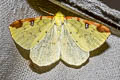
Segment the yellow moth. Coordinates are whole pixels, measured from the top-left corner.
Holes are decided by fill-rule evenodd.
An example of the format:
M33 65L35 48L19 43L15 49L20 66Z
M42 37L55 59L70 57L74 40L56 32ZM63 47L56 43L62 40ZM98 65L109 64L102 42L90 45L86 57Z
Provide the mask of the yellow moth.
M105 26L101 24L94 22L86 20L76 17L64 17L64 15L60 12L58 12L54 15L56 16L40 16L40 17L24 19L18 20L12 23L9 28L10 28L11 35L15 42L25 49L30 50L30 57L33 63L37 64L39 66L47 66L52 64L61 59L65 62L71 65L78 66L79 66L86 61L89 57L89 52L97 48L104 43L107 38L110 34L110 30Z

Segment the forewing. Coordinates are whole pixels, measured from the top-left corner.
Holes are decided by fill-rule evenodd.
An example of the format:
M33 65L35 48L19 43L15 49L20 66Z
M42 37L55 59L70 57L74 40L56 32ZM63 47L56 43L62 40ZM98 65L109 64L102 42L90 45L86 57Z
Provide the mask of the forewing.
M53 27L50 31L50 32L47 33L44 39L39 42L36 46L30 49L30 57L33 63L37 64L39 66L43 66L52 65L50 64L54 63L60 59L60 44L58 40L58 38L56 34L56 29L55 28L57 27Z
M85 62L89 57L89 52L86 52L81 49L74 41L71 36L65 28L64 29L62 33L64 34L62 34L61 45L61 59L67 63L71 65L78 66L79 66Z
M47 31L48 32L50 30L53 25L53 21L50 17L40 16L42 17L32 18L25 19L19 20L14 22L9 26L11 34L15 42L21 46L22 47L29 50L31 48L37 44L38 42L39 41L45 37Z
M77 45L83 50L88 52L95 49L101 45L103 44L110 34L110 30L106 27L97 23L85 20L75 17L72 17L68 19L67 18L65 26L67 29L72 38Z

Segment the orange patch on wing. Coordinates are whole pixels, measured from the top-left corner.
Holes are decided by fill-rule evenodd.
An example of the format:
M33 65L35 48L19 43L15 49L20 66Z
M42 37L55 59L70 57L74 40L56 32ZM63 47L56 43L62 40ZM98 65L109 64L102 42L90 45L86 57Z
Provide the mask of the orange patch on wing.
M77 21L80 21L80 18L77 17Z
M9 25L12 27L14 27L18 28L22 26L23 22L27 21L31 22L35 20L35 18L26 18L28 19L24 19L18 20Z
M64 18L67 20L68 19L72 19L72 17L68 16Z
M40 16L40 20L42 20L42 16Z
M14 27L18 28L22 26L22 24L21 20L18 20L9 25L12 27Z
M47 16L45 17L53 19L53 16Z
M110 32L110 29L103 25L99 26L97 26L97 30L100 32Z
M35 20L35 18L28 18L26 19L21 19L22 22L29 21L30 22Z
M95 25L96 26L98 31L101 32L110 32L110 29L103 25L92 21L84 20L83 19L84 22L90 25Z
M90 25L100 26L101 25L92 21L84 20L83 19L84 22Z
M26 18L28 19L23 19L15 21L11 24L9 25L12 27L16 27L17 28L21 27L23 23L27 21L31 23L31 25L33 25L35 18ZM52 20L53 16L46 16L44 17L51 18ZM40 20L42 20L42 16L36 18L40 18Z

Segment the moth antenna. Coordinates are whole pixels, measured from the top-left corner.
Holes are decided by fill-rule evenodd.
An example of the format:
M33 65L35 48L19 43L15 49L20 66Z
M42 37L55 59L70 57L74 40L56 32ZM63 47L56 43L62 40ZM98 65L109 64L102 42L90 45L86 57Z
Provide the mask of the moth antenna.
M41 8L40 9L40 10L50 15L54 16L54 14L47 11Z

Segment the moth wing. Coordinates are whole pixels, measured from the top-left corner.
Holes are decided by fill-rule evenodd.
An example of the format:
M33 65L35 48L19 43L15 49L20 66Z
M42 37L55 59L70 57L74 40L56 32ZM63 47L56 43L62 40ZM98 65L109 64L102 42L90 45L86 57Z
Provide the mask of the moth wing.
M61 59L67 63L71 65L78 66L79 66L85 62L89 57L89 52L85 52L84 50L80 49L80 48L74 41L71 37L71 36L65 28L64 32L62 32L64 36L62 37L61 44Z
M46 35L46 31L49 31L53 24L52 19L45 16L43 16L41 20L40 18L42 17L32 18L24 19L13 22L9 27L12 37L17 44L18 44L25 49L29 50L31 48L37 44L39 40L41 40Z
M83 50L87 52L88 52L97 48L101 45L103 44L110 34L110 32L108 28L104 26L100 26L100 24L94 22L86 21L82 19L78 20L76 20L80 18L78 18L72 17L71 19L67 19L66 22L65 26L67 29L72 38L77 45Z
M56 28L54 27L50 30L51 31L47 33L44 39L39 42L36 46L30 49L30 57L33 63L37 64L39 66L43 66L52 65L50 64L54 63L60 59L60 45L58 44L60 44L57 40L58 38L55 33L57 31L53 28Z

